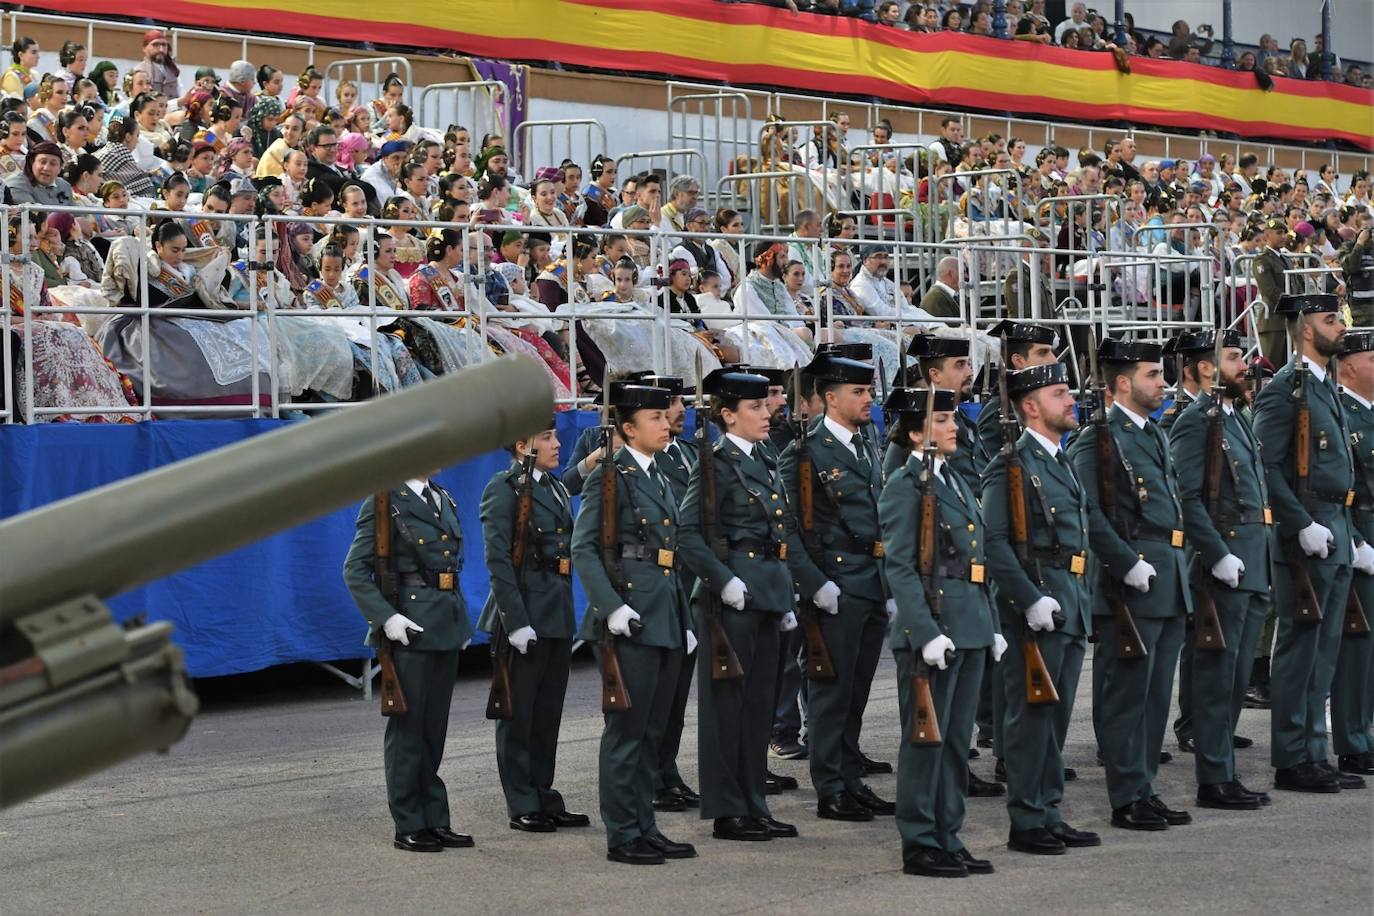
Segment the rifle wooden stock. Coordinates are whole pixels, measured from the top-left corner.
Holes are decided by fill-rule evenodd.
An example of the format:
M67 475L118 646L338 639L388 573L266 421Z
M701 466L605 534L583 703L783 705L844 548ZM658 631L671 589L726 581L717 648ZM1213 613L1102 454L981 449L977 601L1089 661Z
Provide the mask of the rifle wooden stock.
M934 703L929 680L930 668L920 656L918 651L910 686L911 694L912 715L910 743L915 746L936 747L942 745L943 741Z
M600 646L601 652L602 699L601 706L603 713L625 712L632 708L631 698L625 685L614 636L603 622L603 634Z
M624 578L619 549L617 525L617 504L620 473L612 454L613 430L608 425L603 431L601 464L602 472L600 502L600 547L603 564L608 576L617 589L621 588ZM603 630L600 644L602 659L602 713L626 711L633 707L622 676L615 636L603 620ZM631 631L635 633L637 621L631 621Z
M1355 637L1368 636L1372 630L1355 588L1352 583L1347 602L1342 634Z
M1295 396L1297 403L1295 415L1293 444L1296 484L1295 489L1300 502L1306 507L1308 501L1310 481L1311 416L1307 395L1306 362L1299 357L1297 364ZM1323 619L1323 612L1306 565L1307 558L1296 538L1293 542L1292 561L1288 564L1293 579L1295 603L1294 618L1298 624L1317 624Z
M491 645L492 661L492 677L485 715L488 720L508 720L514 718L513 695L510 662L510 647L502 615L498 609ZM517 501L517 508L512 537L511 561L519 588L523 578L524 562L528 547L528 537L533 498L533 456L528 450L528 442Z
M374 580L387 603L395 607L399 592L397 574L394 567L392 547L390 513L391 505L389 491L380 491L374 498L375 531L374 540ZM381 715L389 717L407 714L408 706L394 662L391 643L383 632L377 632L374 649L380 668L379 697Z
M1026 700L1029 705L1052 705L1059 702L1059 696L1037 642L1035 633L1027 628L1022 645L1023 658L1026 670L1025 675Z
M810 599L803 598L799 607L799 617L803 628L807 657L806 676L812 680L833 681L838 677L821 625L820 611ZM815 470L805 441L806 431L804 425L796 421L798 456L798 486L799 490L801 534L803 545L814 562L820 559L814 541L814 498Z
M1201 578L1200 572L1194 578L1192 585L1192 598L1194 607L1193 634L1193 647L1199 651L1221 652L1225 650L1226 644L1217 607L1207 584L1197 580Z

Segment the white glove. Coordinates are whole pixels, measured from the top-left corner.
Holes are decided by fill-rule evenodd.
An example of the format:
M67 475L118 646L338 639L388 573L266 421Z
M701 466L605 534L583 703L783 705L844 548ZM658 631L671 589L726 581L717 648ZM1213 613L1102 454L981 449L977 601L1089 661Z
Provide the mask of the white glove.
M1353 565L1356 570L1368 575L1374 575L1374 547L1367 542L1357 547L1353 547L1354 555Z
M943 634L931 640L922 647L922 656L926 664L944 671L947 666L945 655L947 650L954 651L956 647L952 640Z
M1333 536L1331 530L1313 521L1312 523L1298 533L1299 544L1305 554L1326 559L1333 544Z
M886 600L885 609L888 621L890 623L894 620L897 613L897 604L894 598L890 598Z
M746 588L742 580L737 577L733 577L721 591L721 601L736 610L743 610L745 603Z
M509 634L507 638L510 645L516 649L522 655L526 654L530 643L537 641L537 635L533 628L526 625Z
M839 588L832 581L828 581L821 586L813 596L813 602L819 608L832 615L837 614L839 610L838 601L841 593Z
M992 648L993 661L998 663L1003 656L1007 648L1007 643L1004 637L999 633L995 633Z
M1061 606L1057 600L1049 596L1043 596L1028 608L1025 614L1028 626L1033 631L1052 632L1055 628L1053 617L1054 612L1061 610Z
M611 613L607 619L607 626L610 633L620 636L630 636L630 621L641 619L639 613L627 605L622 605Z
M405 616L399 613L394 613L383 623L383 631L386 637L393 642L397 642L404 646L409 646L409 631L423 633L423 628Z
M1143 593L1147 593L1151 586L1151 579L1156 575L1156 571L1152 565L1141 559L1126 574L1123 580L1125 585L1134 588Z
M686 654L692 654L698 646L698 641L693 632L689 629L684 631L686 650Z
M465 650L471 645L473 639L469 639L464 642L460 648L460 651Z
M789 611L781 618L778 625L781 632L789 632L796 629L798 625L798 621L794 612Z
M1228 553L1211 568L1211 575L1224 584L1233 589L1238 587L1241 578L1246 570L1242 561L1237 556ZM1374 561L1374 555L1370 558Z

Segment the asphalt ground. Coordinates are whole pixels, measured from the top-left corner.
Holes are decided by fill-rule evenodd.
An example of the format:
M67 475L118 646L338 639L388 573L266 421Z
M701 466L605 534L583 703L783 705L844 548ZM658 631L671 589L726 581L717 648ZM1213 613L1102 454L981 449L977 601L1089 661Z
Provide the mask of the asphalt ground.
M771 761L772 769L801 779L802 789L772 798L774 817L799 825L801 838L760 843L717 842L695 813L659 815L660 828L672 839L696 843L700 857L647 868L608 863L597 811L596 758L601 725L599 685L589 658L578 658L571 678L562 731L557 785L572 808L592 814L592 828L537 835L509 830L494 759L492 724L483 718L488 683L480 660L468 665L457 683L442 774L448 784L455 829L475 834L477 848L422 855L393 851L383 786L380 715L354 692L307 667L199 684L207 708L169 754L147 756L0 814L0 913L733 913L814 914L935 913L1368 914L1374 912L1374 789L1330 795L1275 793L1273 806L1258 812L1221 812L1195 808L1192 760L1165 738L1176 759L1161 768L1158 789L1171 805L1193 809L1194 824L1154 834L1110 828L1103 770L1094 765L1088 670L1083 675L1066 757L1080 778L1069 784L1064 812L1070 824L1102 833L1104 845L1048 859L1008 851L1005 799L971 799L963 838L974 854L992 859L997 873L954 881L903 876L898 837L890 817L858 824L819 820L804 761ZM870 756L895 761L899 732L894 667L889 656L879 670L865 720L863 747ZM1238 753L1240 775L1250 786L1269 788L1267 712L1245 710L1240 728L1257 746ZM682 770L695 786L695 709L690 704ZM894 775L869 780L880 796L894 797ZM973 768L990 779L992 762L986 750Z

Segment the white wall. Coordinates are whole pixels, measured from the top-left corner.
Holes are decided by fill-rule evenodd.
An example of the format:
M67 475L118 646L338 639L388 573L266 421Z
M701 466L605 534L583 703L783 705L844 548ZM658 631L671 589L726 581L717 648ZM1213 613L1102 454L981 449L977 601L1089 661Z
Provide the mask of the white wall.
M1321 0L1233 0L1233 39L1254 46L1262 34L1271 34L1285 51L1293 38L1302 38L1307 42L1309 51L1314 50L1313 37L1321 33ZM1128 0L1126 7L1134 16L1137 27L1168 32L1175 20L1182 19L1195 29L1201 22L1213 25L1219 43L1222 35L1222 3L1218 0ZM1364 61L1374 59L1374 3L1369 0L1333 0L1332 31L1334 49L1339 56Z

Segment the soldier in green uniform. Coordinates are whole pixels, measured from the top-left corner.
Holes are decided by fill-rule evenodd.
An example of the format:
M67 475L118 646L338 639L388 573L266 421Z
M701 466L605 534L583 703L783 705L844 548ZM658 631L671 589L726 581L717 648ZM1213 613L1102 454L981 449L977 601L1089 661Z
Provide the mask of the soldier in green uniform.
M878 502L883 485L878 454L863 429L871 423L873 364L821 354L805 370L825 406L818 422L808 425L803 442L793 442L781 456L781 473L793 511L801 511L801 459L804 451L811 464L814 527L812 549L789 554L788 563L799 590L820 612L820 627L835 670L834 680L812 680L808 686L809 770L818 799L818 817L857 821L895 813L895 803L881 799L862 781L865 774L858 741L864 714L890 616L896 612L883 576L883 546L879 529Z
M1359 775L1341 773L1328 761L1324 711L1336 667L1345 608L1354 568L1374 573L1374 548L1357 549L1356 539L1364 543L1351 518L1355 480L1349 433L1329 366L1331 359L1340 353L1345 330L1336 295L1283 295L1277 307L1286 320L1297 351L1256 398L1254 430L1263 447L1262 458L1277 530L1275 596L1279 619L1272 661L1271 762L1276 769L1275 787L1283 790L1332 793L1364 785ZM1293 563L1300 563L1307 571L1323 616L1319 622L1298 619ZM1294 396L1298 390L1310 411L1310 432L1307 451L1309 474L1304 485L1297 479L1295 431L1298 404Z
M585 480L572 540L572 561L589 599L578 637L600 647L598 659L604 678L608 645L615 649L631 708L606 713L598 766L601 817L607 829L608 860L631 864L661 864L665 858L695 857L693 846L668 840L657 827L652 803L659 771L658 756L676 692L684 642L693 638L673 561L679 538L677 505L655 460L672 438L668 421L669 393L662 388L613 382L609 393L614 410L613 419L625 445L591 471ZM603 475L616 474L616 560L608 564L601 548Z
M1159 344L1121 341L1105 337L1098 348L1103 380L1114 401L1102 425L1087 425L1070 446L1070 455L1089 498L1090 540L1097 566L1093 631L1113 634L1109 590L1115 590L1127 606L1146 650L1143 658L1118 658L1115 639L1106 636L1095 644L1093 672L1094 726L1105 766L1114 827L1137 830L1160 830L1192 822L1188 811L1168 808L1153 788L1172 702L1174 672L1185 633L1184 619L1190 611L1181 503L1167 441L1149 415L1162 404L1165 387ZM1099 500L1099 474L1113 474L1118 500L1114 519L1106 516ZM1120 461L1115 468L1098 468L1097 435L1112 435Z
M1005 320L989 329L990 336L1007 339L1009 369L1016 371L1033 366L1052 364L1059 361L1054 349L1059 345L1059 337L1054 328L1045 325ZM978 467L983 468L1002 450L1004 432L1002 426L1000 405L995 399L982 404L976 423Z
M1262 353L1276 367L1286 362L1289 350L1283 317L1278 311L1280 299L1287 290L1285 271L1290 267L1282 251L1288 239L1288 227L1282 219L1272 218L1265 223L1262 230L1264 247L1252 267L1255 285L1262 301L1257 307L1263 310L1259 316L1259 333Z
M984 665L999 660L1006 648L985 588L985 540L975 491L949 463L960 447L956 394L951 390L936 390L929 425L926 416L927 392L906 389L910 399L893 405L900 410L897 428L910 444L908 461L886 481L879 504L888 585L897 604L890 642L897 667L902 736L897 775L897 825L901 836L904 873L955 878L994 871L991 862L973 857L958 836L965 817L967 756ZM929 684L942 741L937 747L912 744L913 682L918 660L932 667ZM927 471L934 476L928 482L937 501L935 567L930 584L923 581L916 561L921 547L920 506ZM922 452L928 429L935 454L928 470ZM941 601L938 610L930 604L935 596Z
M1024 545L1014 542L1010 512L1012 495L1008 483L1009 458L1001 448L985 469L983 492L988 562L1004 633L1009 634L1010 651L999 667L1006 669L996 683L1002 694L1001 744L1005 752L1011 849L1034 854L1061 854L1069 847L1100 846L1098 834L1075 829L1064 821L1060 808L1064 792L1063 750L1092 622L1092 603L1086 579L1088 525L1088 496L1061 447L1062 437L1077 427L1076 409L1065 365L1055 362L1011 370L1007 378L1008 397L1025 429L1013 447L1022 473L1021 499L1027 528ZM1038 647L1059 700L1055 704L1031 704L1027 696L1027 667L1023 650L1030 640Z
M908 347L908 355L916 359L920 380L914 387L932 386L955 391L961 404L971 400L973 389L973 374L969 339L925 334L913 337ZM976 487L981 474L981 464L977 455L977 433L973 422L961 409L956 411L956 422L958 427L959 449L949 460L965 481Z
M1163 411L1158 421L1161 430L1168 436L1174 424L1185 409L1197 399L1202 390L1193 360L1189 357L1207 350L1197 350L1206 335L1186 332L1167 339L1162 347L1161 356L1176 363L1177 371L1175 394L1171 403Z
M408 705L408 712L387 718L384 755L388 802L395 825L394 847L407 851L432 852L474 845L471 836L452 831L446 789L437 772L441 765L460 650L471 640L472 630L457 578L462 566L462 534L454 501L438 484L420 477L390 491L391 539L399 592L393 605L374 579L377 520L375 499L365 500L359 511L355 536L344 563L343 578L368 625L368 645L389 639L399 683Z
M698 693L699 770L702 818L713 820L713 837L728 840L767 840L798 835L795 827L773 819L765 799L767 750L774 709L779 628L794 629L793 582L785 559L796 544L791 513L767 441L769 433L769 378L727 367L713 372L705 378L705 391L712 396L711 417L721 431L710 456L703 455L693 472L682 507L682 552L686 566L699 578L693 594L700 632L705 633L706 593L718 594L722 606L720 623L744 673L740 678L715 680L710 677L710 652L699 652ZM713 462L717 531L708 534L702 527L701 469L708 458ZM724 540L725 559L718 557L707 537Z
M568 811L560 793L553 788L558 740L576 622L573 610L570 546L573 528L570 497L556 475L559 464L559 442L552 421L546 431L512 446L513 466L494 475L484 490L479 511L485 560L492 586L477 628L505 639L509 646L495 646L495 651L510 652L512 718L495 721L497 763L512 829L550 833L558 828L589 826L588 815ZM533 455L530 511L522 569L514 569L512 558L520 491L524 484L523 463L529 447Z
M1374 660L1374 636L1352 633L1343 629L1331 699L1332 740L1340 771L1350 774L1374 775L1374 740L1370 731L1374 718L1374 685L1371 681L1371 664ZM1351 331L1345 335L1340 367L1341 397L1356 459L1354 522L1360 537L1367 542L1374 541L1374 331ZM1374 613L1374 576L1357 571L1352 586L1367 619Z
M1216 365L1216 331L1190 332L1177 336L1177 351L1184 355L1185 371L1200 388L1195 400L1178 416L1172 432L1170 446L1184 507L1184 528L1191 551L1195 587L1205 589L1217 608L1224 650L1196 650L1190 640L1180 665L1180 722L1186 722L1188 743L1194 745L1199 806L1236 810L1259 809L1269 796L1246 788L1236 774L1234 749L1235 733L1257 641L1269 604L1271 573L1270 512L1258 441L1236 407L1244 395L1245 365L1238 332L1229 329L1223 333L1220 367ZM1207 471L1216 460L1223 463L1215 506L1207 505ZM1213 422L1220 424L1222 445L1217 454L1208 455L1208 441ZM1213 400L1219 387L1220 405Z

